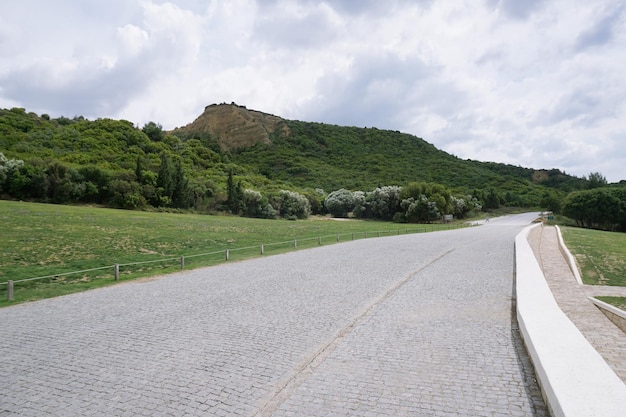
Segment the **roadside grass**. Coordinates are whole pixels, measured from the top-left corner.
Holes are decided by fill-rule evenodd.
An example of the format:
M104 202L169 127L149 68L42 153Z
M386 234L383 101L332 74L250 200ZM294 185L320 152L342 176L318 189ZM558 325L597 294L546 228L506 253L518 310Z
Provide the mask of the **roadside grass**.
M603 296L602 296L597 296L593 297L595 298L606 303L618 308L624 311L626 311L626 297Z
M181 270L181 255L186 270L224 263L227 248L231 261L261 256L261 244L266 255L361 238L433 231L456 226L436 224L422 225L355 220L339 221L320 217L297 221L256 219L228 216L142 212L91 207L42 204L0 200L0 222L1 226L0 253L0 307L17 303L52 297L115 284L113 264L120 264L120 281L165 274ZM49 276L50 277L24 282L15 282L13 302L7 301L7 281Z
M565 244L575 258L581 272L582 279L585 284L593 285L626 286L626 233L609 232L565 226L561 227Z

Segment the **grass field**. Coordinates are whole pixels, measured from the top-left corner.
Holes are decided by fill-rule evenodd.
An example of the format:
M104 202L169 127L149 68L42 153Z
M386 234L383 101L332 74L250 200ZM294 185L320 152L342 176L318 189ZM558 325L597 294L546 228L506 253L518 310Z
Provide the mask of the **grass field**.
M581 272L582 279L585 284L596 285L626 286L626 233L617 233L570 227L562 227L562 232L565 243L575 258Z
M2 234L0 241L0 306L61 295L115 283L113 264L120 264L120 281L172 272L182 269L180 257L184 256L185 269L214 265L225 261L225 250L229 249L229 260L239 260L261 255L261 244L265 254L269 254L333 243L360 238L440 230L444 225L407 225L367 221L338 221L325 218L314 218L304 221L269 220L222 216L141 212L90 207L41 204L0 200L0 218ZM7 282L40 277L51 277L14 284L14 302L7 302Z
M593 298L595 298L608 304L610 304L622 310L626 311L626 297L601 296L597 296Z

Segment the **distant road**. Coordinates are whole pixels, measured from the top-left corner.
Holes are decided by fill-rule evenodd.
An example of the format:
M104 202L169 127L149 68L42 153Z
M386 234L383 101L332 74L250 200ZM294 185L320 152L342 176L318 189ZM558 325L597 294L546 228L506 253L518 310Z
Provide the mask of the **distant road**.
M222 415L251 416L390 415L481 415L548 416L517 329L513 303L513 237L537 215L527 214L492 219L482 227L442 232L367 239L175 274L153 281L129 283L0 310L3 333L0 343L0 416Z

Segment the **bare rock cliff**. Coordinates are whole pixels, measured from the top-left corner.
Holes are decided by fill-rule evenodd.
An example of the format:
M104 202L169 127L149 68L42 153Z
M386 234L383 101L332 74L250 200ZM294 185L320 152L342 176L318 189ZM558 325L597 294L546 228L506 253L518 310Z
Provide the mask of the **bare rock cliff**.
M195 134L208 134L217 141L222 150L227 150L250 147L259 142L267 144L271 144L270 134L278 131L281 136L288 136L290 132L288 127L283 118L253 110L249 110L244 106L233 104L213 104L206 107L204 112L192 123L183 127L174 130L174 134L180 132L186 135Z

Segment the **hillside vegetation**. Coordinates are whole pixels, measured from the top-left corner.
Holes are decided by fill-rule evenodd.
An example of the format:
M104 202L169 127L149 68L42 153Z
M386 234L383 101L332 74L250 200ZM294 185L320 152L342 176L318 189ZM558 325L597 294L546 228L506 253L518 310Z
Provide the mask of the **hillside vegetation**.
M157 123L151 122L140 129L128 121L107 119L87 120L81 117L57 118L29 113L23 109L0 110L0 195L6 199L18 199L43 202L95 204L120 208L192 209L198 212L228 211L251 216L296 218L311 213L328 212L325 202L330 193L340 190L350 190L358 202L363 197L361 214L376 213L374 198L379 190L392 194L393 210L402 212L397 221L413 218L407 210L411 203L438 204L437 214L453 213L453 197L463 199L463 205L471 202L471 209L486 209L507 206L556 208L569 192L586 188L589 180L570 176L556 169L536 170L502 164L463 160L439 150L424 140L401 132L368 128L346 127L317 123L287 120L232 104L206 106L203 114L190 124L166 133ZM410 190L401 196L394 194L402 190ZM403 200L407 209L400 209Z

